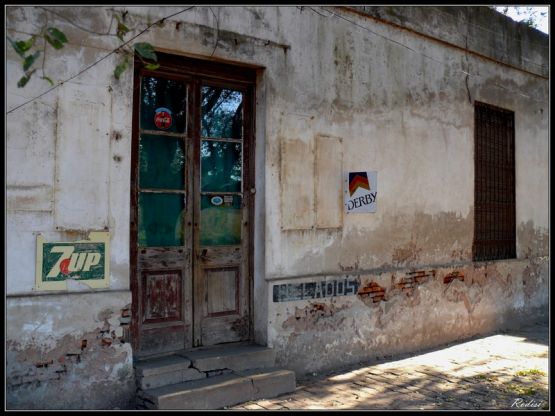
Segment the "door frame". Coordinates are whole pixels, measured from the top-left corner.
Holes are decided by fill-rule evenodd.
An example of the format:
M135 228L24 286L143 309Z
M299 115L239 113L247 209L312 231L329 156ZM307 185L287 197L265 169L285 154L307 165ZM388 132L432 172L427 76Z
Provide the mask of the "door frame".
M141 316L139 275L137 270L138 252L138 194L139 169L138 159L139 141L140 101L141 87L140 80L141 76L153 76L193 78L193 84L197 85L204 80L212 84L217 83L241 85L246 92L244 112L245 134L243 140L243 197L246 201L245 205L248 209L248 230L245 254L248 258L243 260L247 274L248 294L249 342L254 341L254 259L255 217L255 192L256 188L255 173L256 91L257 69L251 66L217 62L157 52L159 67L156 71L146 70L142 61L135 57L134 64L133 93L130 193L130 285L132 296L130 331L129 337L133 350L138 351L140 344L140 324ZM196 326L197 317L194 316L196 268L193 264L200 248L193 241L192 254L189 259L192 283L190 320L195 330L184 337L189 345L182 346L184 350L195 349L195 332L201 328ZM187 119L190 115L200 121L200 88L193 88L193 93L188 95L187 104L192 109L187 111ZM191 143L194 161L193 176L200 175L200 139L198 143ZM193 234L190 238L198 240L199 218L193 218ZM197 181L192 180L191 194L200 193ZM194 137L189 120L187 126L187 134ZM197 213L198 207L194 206L192 212ZM187 196L191 201L195 198ZM152 355L163 355L167 353Z

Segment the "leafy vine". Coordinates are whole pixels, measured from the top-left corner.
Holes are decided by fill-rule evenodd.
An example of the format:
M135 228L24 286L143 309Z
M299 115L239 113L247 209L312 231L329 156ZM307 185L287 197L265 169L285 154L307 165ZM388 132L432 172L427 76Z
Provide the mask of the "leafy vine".
M24 74L17 82L17 88L23 88L37 71L36 64L42 54L41 78L54 86L54 81L45 74L45 64L47 44L56 50L63 49L68 42L67 36L59 28L49 24L48 13L58 16L80 30L99 35L116 36L122 43L117 49L117 53L121 54L122 58L113 71L113 75L117 80L129 68L129 64L135 56L141 60L147 69L154 70L159 68L155 51L151 44L147 42L135 42L132 47L125 42L125 36L131 31L124 22L128 11L116 13L112 19L117 21L116 33L111 33L112 22L107 33L98 33L82 27L69 19L51 10L40 7L46 12L44 24L39 32L24 40L13 39L8 36L7 38L14 50L20 58Z

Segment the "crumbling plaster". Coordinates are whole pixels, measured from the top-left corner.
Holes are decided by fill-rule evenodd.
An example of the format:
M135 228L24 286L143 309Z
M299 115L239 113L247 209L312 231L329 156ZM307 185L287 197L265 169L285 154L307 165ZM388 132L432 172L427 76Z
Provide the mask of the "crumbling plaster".
M257 173L254 305L256 339L276 348L280 362L302 373L350 361L422 348L504 326L514 317L540 316L547 305L548 247L548 79L501 64L358 14L345 14L356 24L298 7L196 7L147 32L140 38L161 51L252 65L262 68L257 93ZM132 70L115 82L112 73L119 58L115 53L90 70L7 117L7 274L8 316L18 317L7 327L10 343L9 367L29 345L35 351L59 351L61 339L71 343L98 330L99 298L114 313L129 302L129 219ZM471 261L474 185L473 102L477 100L515 111L517 260L474 265ZM343 170L378 170L377 213L342 215L339 228L317 228L318 201L312 176L294 191L311 202L306 207L307 230L283 229L288 202L280 199L285 142L302 143L307 149L306 164L314 162L314 139L323 134L341 139ZM94 294L24 297L33 292L36 233L52 241L69 241L92 229L111 231L110 291ZM387 291L379 303L353 296L315 302L272 303L272 287L276 282L320 279L348 272L360 276L361 287L374 280ZM115 38L90 35L62 21L58 23L71 40L61 55L50 50L44 69L58 80L68 79L119 45ZM36 75L23 90L15 86L22 73L14 50L7 48L7 108L12 109L48 87ZM24 38L42 26L42 11L31 7L11 6L7 8L8 35ZM109 25L112 7L64 7L62 11L81 25L105 32ZM125 7L128 27L139 27L185 7L136 7ZM114 368L128 365L131 355L129 344L94 348L109 368L101 377L113 377ZM392 277L422 268L436 270L435 277L408 292L392 286ZM37 395L47 395L68 382L53 379L36 386ZM478 34L468 25L468 48L477 47L479 38L496 35L491 31ZM33 319L20 307L26 301L38 317L54 308L50 322ZM72 186L59 186L69 179L84 186L74 191L94 194L71 200ZM466 278L444 284L442 278L458 266ZM99 158L86 153L89 139L95 139ZM436 17L437 28L451 33L452 24ZM94 397L100 400L107 388L98 385ZM25 326L25 319L42 324L35 330ZM89 311L77 299L94 299ZM81 159L67 172L72 154ZM53 331L37 337L51 322ZM533 49L526 59L544 55ZM76 365L67 381L80 374ZM523 53L523 49L507 48L507 53ZM67 125L70 109L77 118ZM79 117L90 106L89 119ZM68 141L73 147L68 154L63 144ZM342 189L328 189L341 197ZM339 342L352 337L352 345ZM517 57L510 62L525 62Z
M7 319L6 368L7 405L9 409L103 409L128 408L134 400L135 384L128 330L131 300L128 293L114 291L94 294L37 295L30 297L8 297L6 307Z

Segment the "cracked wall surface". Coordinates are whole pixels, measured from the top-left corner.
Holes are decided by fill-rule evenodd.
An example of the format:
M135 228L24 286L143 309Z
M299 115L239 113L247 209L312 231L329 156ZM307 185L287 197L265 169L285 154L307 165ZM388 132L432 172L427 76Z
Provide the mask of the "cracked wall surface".
M253 306L256 341L275 347L280 363L303 372L438 344L541 316L547 307L549 236L548 80L545 76L548 38L538 33L498 37L515 26L503 17L489 18L478 10L426 8L425 17L417 7L401 13L392 8L332 9L352 23L324 12L316 13L307 7L196 7L145 32L140 39L164 52L251 65L259 68L256 109L256 191ZM129 69L116 82L112 73L120 58L114 53L74 79L7 116L6 143L8 358L10 403L22 407L27 396L34 406L102 406L127 400L131 350L115 320L130 302L129 213L133 76ZM474 219L474 106L476 100L515 111L516 232L517 260L472 264ZM89 290L76 284L68 287L69 294L33 297L36 234L41 233L49 241L69 241L81 238L92 230L110 231L110 289L101 293L76 293ZM44 69L58 81L67 80L120 45L117 38L85 32L62 20L57 23L70 40L61 54L50 50ZM177 6L62 7L56 10L85 27L105 32L115 11L126 11L126 25L137 28L184 9ZM343 171L378 171L377 213L344 215L341 180ZM22 75L20 58L8 44L6 55L6 102L9 111L49 87L36 75L23 90L15 86ZM10 6L6 8L8 36L24 40L44 25L44 11L35 7ZM304 299L286 301L289 288ZM121 377L114 391L105 386ZM284 284L284 293L278 289L274 302L274 286ZM111 317L101 318L103 308L112 311ZM334 285L317 286L321 281L335 281ZM72 388L75 393L55 395Z
M362 361L380 360L399 354L418 351L497 330L520 326L538 319L547 319L548 297L547 288L549 261L545 258L502 261L491 263L465 263L458 266L433 269L404 269L376 274L349 274L349 279L355 279L359 282L356 294L340 296L316 296L312 299L272 302L270 319L272 346L277 352L277 363L295 371L299 374L324 371ZM338 276L303 278L306 288L311 280L327 282L337 280Z
M134 398L135 383L128 329L130 318L130 296L116 291L115 293L59 295L8 298L6 311L8 317L6 331L6 405L8 409L101 409L128 408Z

